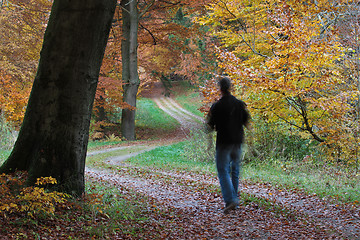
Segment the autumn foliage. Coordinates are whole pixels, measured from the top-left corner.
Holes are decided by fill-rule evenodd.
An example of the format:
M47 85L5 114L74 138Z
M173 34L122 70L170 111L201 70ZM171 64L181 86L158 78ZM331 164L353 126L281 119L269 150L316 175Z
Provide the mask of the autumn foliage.
M33 80L35 75L37 65L42 44L42 40L46 25L47 20L51 5L51 1L43 0L9 0L0 2L0 67L0 105L1 113L6 116L7 120L19 125L22 120Z
M357 84L353 84L349 78L344 72L342 62L347 51L347 47L341 39L340 29L343 28L337 22L349 8L350 3L335 1L287 1L283 0L257 1L236 0L232 1L223 0L207 5L208 14L197 19L199 23L208 26L212 35L220 40L217 50L218 62L224 73L230 75L234 82L234 92L248 103L253 115L269 123L283 122L282 128L277 130L283 132L298 132L302 137L314 139L322 144L330 159L342 159L351 164L357 161L352 156L358 154L358 148L357 105L359 93ZM212 94L216 85L210 81L204 90L208 102L212 102L216 94Z
M177 75L193 82L198 82L200 76L209 70L207 65L202 60L207 58L211 54L207 49L202 46L206 44L207 38L203 39L197 25L192 23L190 16L196 12L203 10L203 6L209 1L138 1L138 8L140 13L140 17L138 37L138 69L140 81L138 96L144 90L150 88L153 82L169 80L171 75ZM105 120L107 116L117 109L130 108L131 106L124 103L122 98L123 86L121 82L122 64L121 50L122 30L122 11L119 5L116 10L107 46L101 71L102 76L99 80L99 84L94 105L94 112L96 120Z
M139 93L150 86L152 82L169 80L174 74L199 85L205 98L203 109L204 112L213 101L219 97L215 77L219 74L228 74L234 80L234 93L247 102L254 118L269 124L284 134L295 133L306 139L311 139L321 144L322 149L331 160L343 160L350 164L358 163L357 157L359 153L359 93L360 65L358 35L360 31L359 18L359 7L356 1L326 1L265 0L177 1L138 1L139 20L138 51L140 84ZM1 2L0 29L0 52L2 56L0 74L0 112L10 121L16 125L21 123L35 72L51 2L44 0L9 0ZM119 5L116 11L103 63L94 105L95 121L108 121L109 116L120 109L131 107L122 101L123 84L121 80L122 65L121 58L122 23L122 11Z
M6 214L17 213L25 213L31 217L35 217L41 214L48 214L53 215L55 212L55 208L57 205L65 203L67 198L70 197L67 194L54 191L55 192L47 192L44 188L45 185L50 184L56 184L56 179L49 177L45 177L39 178L33 187L27 187L25 184L25 174L18 172L17 176L13 176L4 174L0 175L0 189L1 195L0 212L4 217Z

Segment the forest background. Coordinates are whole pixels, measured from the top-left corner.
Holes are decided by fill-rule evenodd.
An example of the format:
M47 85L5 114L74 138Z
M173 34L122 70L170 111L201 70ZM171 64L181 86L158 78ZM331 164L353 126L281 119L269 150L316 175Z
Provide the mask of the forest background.
M355 1L272 1L221 0L214 3L203 1L180 1L176 2L154 1L150 4L138 0L138 8L144 10L139 22L138 51L138 70L140 82L138 96L155 82L162 82L166 89L166 95L171 93L171 84L175 81L186 81L199 90L203 100L202 110L205 115L210 105L218 98L216 79L221 74L229 75L234 83L233 93L247 103L253 118L253 131L249 157L262 161L281 157L283 162L299 161L320 163L345 169L349 176L359 177L359 139L360 89L359 20L359 4ZM3 136L11 136L21 124L36 70L43 37L50 11L52 2L45 0L5 0L0 2L0 50L1 54L0 85L1 130ZM121 53L122 27L121 7L119 3L115 14L103 62L94 105L90 138L99 140L111 136L122 137L120 131L110 132L106 129L119 129L122 109L133 109L123 98L122 65ZM8 138L1 138L2 148L11 148L13 144Z
M160 82L165 89L164 96L174 96L172 86L179 82L195 91L202 103L200 109L205 116L211 103L219 98L216 79L220 75L229 75L233 81L233 94L246 102L252 117L253 131L249 134L245 166L255 166L258 175L263 174L266 167L277 168L270 177L291 178L291 174L300 169L302 177L288 180L299 187L305 172L316 183L319 178L312 177L313 170L320 171L320 176L330 176L322 182L327 191L334 191L330 195L358 206L358 192L360 175L359 148L360 81L359 28L359 4L355 1L296 1L288 0L248 1L244 0L196 1L136 1L139 12L137 56L138 89L133 97L140 98L142 93L152 91L152 87ZM50 13L52 1L44 0L1 0L0 5L0 43L1 61L0 76L1 150L9 152L12 148L23 119L39 60L42 42ZM119 1L116 9L97 87L90 129L91 144L102 144L104 140L123 142L126 138L122 133L122 113L124 109L134 111L136 104L127 102L125 90L129 83L124 81L122 42L124 38L123 7ZM33 209L21 209L33 213L47 205L50 213L55 211L53 203L63 203L65 195L54 193L45 194L40 188L26 188L27 193L15 201L8 193L2 195L17 202L29 198L34 200ZM206 152L205 134L198 129L191 134L191 149L185 149L188 156L200 161L213 160ZM9 211L17 206L5 201L0 210ZM37 181L35 185L55 183L52 177ZM142 127L134 120L138 140L142 137ZM8 180L2 175L1 181L16 181L12 177ZM203 146L197 145L201 139ZM39 192L41 197L34 197Z
M329 163L339 163L358 172L359 166L359 114L360 110L359 93L360 82L359 65L359 18L358 3L350 1L307 1L303 2L291 1L249 1L241 0L223 1L212 3L183 1L171 4L156 0L151 6L138 1L139 9L149 7L140 20L139 27L138 49L140 84L138 95L153 82L162 81L168 89L173 80L189 81L195 86L199 87L204 100L202 111L206 112L209 106L218 96L215 76L222 74L228 74L234 82L234 94L246 102L253 116L255 127L254 142L261 145L277 136L286 139L294 138L300 139L304 146L313 147L317 150L306 155ZM1 1L1 36L0 103L2 126L9 125L17 129L21 124L36 70L44 32L51 7L51 1L43 0L23 1ZM100 133L95 129L119 123L119 109L132 108L123 99L121 52L122 27L120 6L118 6L113 23L102 67L94 105L92 125L97 139L105 137L104 133Z

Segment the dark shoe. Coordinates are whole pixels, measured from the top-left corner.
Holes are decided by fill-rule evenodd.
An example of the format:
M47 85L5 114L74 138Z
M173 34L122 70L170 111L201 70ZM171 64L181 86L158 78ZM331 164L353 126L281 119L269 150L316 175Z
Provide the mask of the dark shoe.
M232 210L236 208L238 206L238 202L233 202L229 204L228 203L224 210L224 213L227 214Z

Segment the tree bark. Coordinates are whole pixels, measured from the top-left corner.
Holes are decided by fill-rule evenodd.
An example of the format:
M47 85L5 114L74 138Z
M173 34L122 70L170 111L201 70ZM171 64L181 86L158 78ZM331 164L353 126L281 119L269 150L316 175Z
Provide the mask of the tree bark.
M85 162L89 133L90 118L101 65L116 4L116 0L55 0L52 9L45 35L37 72L32 89L21 129L12 153L0 169L1 172L11 172L17 170L27 170L29 174L28 183L33 184L38 177L51 176L57 178L59 190L78 196L84 192L84 176Z
M122 61L123 67L122 78L124 85L123 101L135 108L138 89L140 82L138 74L137 55L138 39L138 32L139 16L137 5L137 1L133 0L122 0L121 4L123 11L123 37L121 51L122 49ZM135 109L123 109L122 112L121 126L122 136L128 140L135 140Z

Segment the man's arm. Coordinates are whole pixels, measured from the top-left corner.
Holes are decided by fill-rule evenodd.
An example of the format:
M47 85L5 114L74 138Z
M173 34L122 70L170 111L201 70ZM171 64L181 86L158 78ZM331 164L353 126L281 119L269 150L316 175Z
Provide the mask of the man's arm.
M209 152L212 148L213 144L213 132L215 129L215 124L212 113L212 108L211 108L208 113L206 119L205 130L207 134L208 145L207 149Z
M241 124L244 125L249 131L251 128L251 123L250 125L251 117L249 111L248 111L246 103L240 100L241 118Z
M210 132L214 130L215 130L215 123L213 114L213 110L214 104L210 109L207 115L206 122L207 127L209 131Z
M251 130L252 129L251 122L251 117L247 109L245 107L245 113L246 115L244 125L248 130Z

